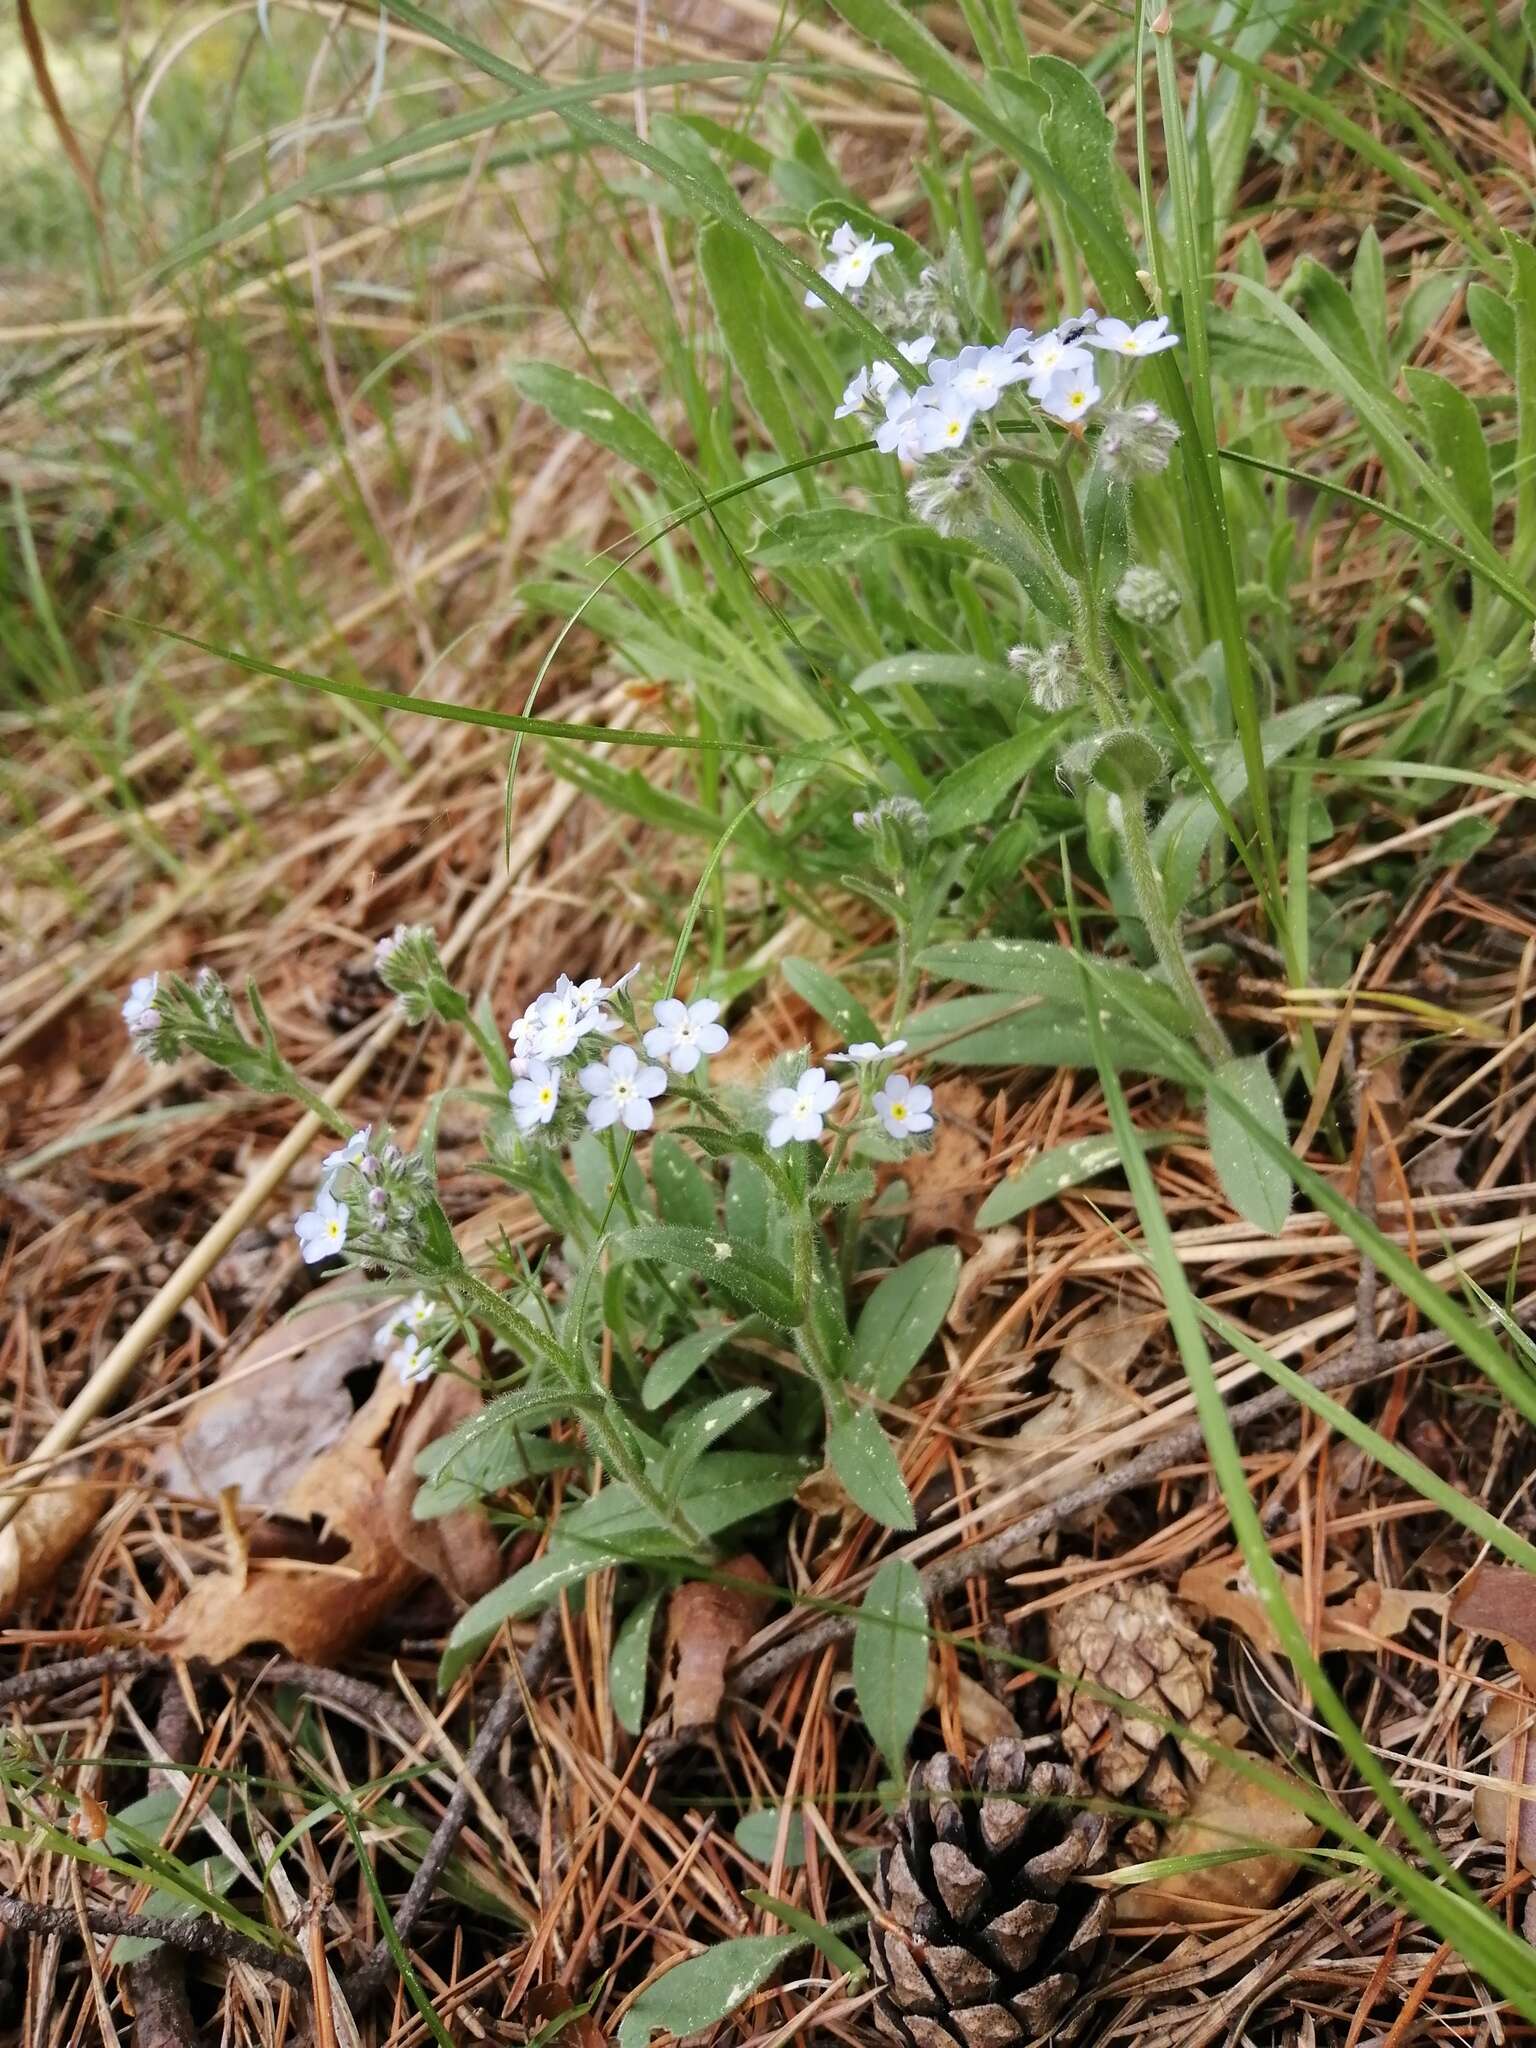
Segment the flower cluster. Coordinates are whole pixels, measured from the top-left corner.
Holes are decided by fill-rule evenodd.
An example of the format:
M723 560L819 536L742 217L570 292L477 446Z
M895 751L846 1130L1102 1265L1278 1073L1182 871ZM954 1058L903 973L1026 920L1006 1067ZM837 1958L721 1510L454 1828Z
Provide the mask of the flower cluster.
M906 1040L898 1038L888 1043L854 1042L845 1052L826 1055L828 1064L849 1064L857 1069L860 1091L864 1090L867 1070L882 1083L872 1092L872 1108L887 1136L900 1141L922 1135L933 1128L932 1089L898 1072L877 1074L906 1049ZM793 1084L771 1088L764 1099L769 1119L765 1138L770 1149L777 1150L792 1142L814 1142L823 1135L826 1118L842 1096L842 1084L828 1076L822 1066L808 1067Z
M577 1077L587 1098L586 1124L597 1132L618 1125L636 1134L654 1123L654 1103L667 1087L667 1068L679 1076L691 1075L704 1059L725 1049L729 1034L719 1022L720 1002L665 997L653 1006L653 1026L643 1034L642 1044L652 1063L643 1063L632 1046L620 1044L580 1067ZM566 1063L591 1037L615 1038L634 1013L626 1003L624 1018L606 1006L623 994L636 968L608 987L595 977L577 984L563 973L553 988L536 998L512 1027L514 1081L508 1096L517 1129L526 1134L553 1124L559 1109Z
M1132 359L1153 355L1178 344L1165 315L1135 323L1087 311L1039 334L1017 327L999 345L967 344L953 356L933 356L934 336L927 332L898 345L898 353L909 366L927 369L929 382L910 391L895 364L882 359L862 366L847 385L834 417L883 412L875 433L876 447L909 462L960 448L978 416L993 411L1008 388L1020 383L1045 416L1065 426L1082 419L1104 396L1096 374L1095 352ZM842 291L855 293L869 278L874 262L893 245L857 235L845 221L831 238L832 259L819 274ZM813 291L805 296L809 307L823 304Z
M419 1291L395 1309L386 1321L373 1333L373 1353L379 1362L394 1370L404 1384L410 1385L430 1378L438 1362L438 1350L427 1334L436 1312L435 1305Z
M135 979L122 1005L121 1014L134 1050L146 1058L151 1058L154 1040L162 1022L156 1004L161 976L157 972Z
M304 1261L315 1265L349 1248L360 1262L387 1265L409 1263L420 1248L422 1213L432 1200L432 1179L425 1162L365 1125L323 1159L321 1181L312 1207L294 1218L294 1228Z

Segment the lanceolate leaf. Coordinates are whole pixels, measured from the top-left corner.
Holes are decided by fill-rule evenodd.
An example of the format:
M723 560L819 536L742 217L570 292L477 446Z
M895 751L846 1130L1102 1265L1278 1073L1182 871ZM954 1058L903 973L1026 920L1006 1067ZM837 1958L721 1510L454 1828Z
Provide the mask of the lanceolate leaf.
M915 1515L896 1454L877 1417L866 1409L835 1425L827 1436L828 1460L850 1498L867 1514L887 1527L908 1530L915 1528Z
M924 1704L929 1656L926 1604L918 1571L907 1559L889 1558L879 1567L861 1605L853 1641L852 1666L861 1715L897 1781L905 1778L907 1747Z
M1207 1123L1212 1155L1225 1192L1241 1215L1261 1229L1276 1234L1283 1228L1291 1207L1292 1182L1284 1166L1253 1140L1245 1124L1229 1109L1226 1097L1234 1097L1271 1135L1283 1143L1287 1135L1284 1110L1264 1057L1256 1056L1227 1060L1217 1070L1218 1087L1207 1099Z
M953 1300L961 1265L960 1251L954 1246L935 1246L922 1251L885 1276L865 1302L854 1331L848 1376L883 1400L893 1400L934 1339Z
M694 2035L730 2014L766 1980L786 1957L807 1944L801 1935L744 1936L726 1940L668 1970L641 1993L619 2026L619 2048L646 2048L654 2032L663 2031L679 2037Z

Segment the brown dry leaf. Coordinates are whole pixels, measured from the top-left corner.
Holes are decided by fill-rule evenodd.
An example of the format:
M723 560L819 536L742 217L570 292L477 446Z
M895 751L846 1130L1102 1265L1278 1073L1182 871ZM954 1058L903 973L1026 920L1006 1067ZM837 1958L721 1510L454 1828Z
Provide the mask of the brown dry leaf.
M48 1590L65 1560L95 1527L102 1500L102 1489L81 1479L54 1479L30 1494L10 1525L0 1532L0 1617L5 1617L32 1598Z
M946 1084L931 1150L911 1155L901 1166L901 1176L911 1190L903 1255L908 1257L943 1234L969 1230L977 1196L986 1183L990 1144L982 1132L986 1107L985 1093L974 1082L950 1081Z
M983 1495L1009 1490L1028 1479L1028 1489L1016 1497L1021 1511L1044 1505L1108 1466L1108 1459L1062 1471L1063 1460L1128 1422L1139 1410L1129 1377L1152 1335L1165 1321L1162 1313L1108 1303L1078 1323L1069 1336L1049 1374L1054 1392L1008 1442L982 1447L968 1461Z
M350 1437L318 1458L285 1498L285 1513L301 1521L313 1517L346 1546L339 1560L318 1564L292 1559L238 1561L234 1570L210 1574L195 1581L158 1634L157 1645L192 1660L226 1661L253 1643L276 1643L301 1662L330 1665L392 1610L418 1580L419 1570L394 1544L386 1502L387 1477L379 1451Z
M1157 1857L1180 1857L1230 1850L1251 1842L1265 1845L1252 1855L1132 1886L1117 1897L1117 1918L1125 1923L1194 1925L1230 1917L1234 1911L1265 1909L1278 1899L1297 1874L1297 1859L1284 1851L1309 1849L1321 1839L1322 1829L1276 1790L1219 1762L1196 1792L1191 1810L1163 1832ZM1277 1780L1284 1775L1271 1769L1270 1776Z
M452 1422L457 1381L441 1379L424 1395L388 1466L381 1449L399 1412L414 1396L393 1372L381 1371L367 1400L355 1410L346 1377L370 1362L373 1331L387 1311L379 1302L359 1303L353 1285L321 1289L317 1312L263 1335L227 1367L219 1383L197 1406L159 1470L164 1483L195 1492L217 1489L231 1561L227 1569L196 1580L156 1639L188 1657L221 1661L253 1643L276 1642L301 1661L328 1665L388 1614L427 1571L459 1598L475 1598L500 1576L500 1558L483 1516L468 1512L446 1525L411 1523L415 1451ZM248 1548L236 1504L248 1515L253 1507L283 1518L260 1533L278 1541ZM334 1554L315 1559L310 1522L320 1525Z
M987 1286L1013 1262L1023 1241L1023 1232L1014 1225L1005 1225L982 1236L975 1253L965 1261L960 1274L955 1294L946 1318L947 1325L958 1333L968 1332L974 1324L974 1302Z
M503 1571L502 1551L487 1515L481 1508L467 1508L425 1521L413 1519L412 1506L421 1483L415 1471L415 1459L425 1447L483 1409L483 1398L473 1383L454 1375L436 1376L406 1422L395 1450L384 1491L384 1512L394 1548L466 1604L478 1598L500 1581Z
M676 1588L669 1603L663 1694L670 1704L673 1733L681 1735L708 1728L714 1723L723 1696L727 1666L757 1630L768 1610L768 1599L739 1586L702 1580L685 1582ZM720 1567L725 1578L772 1584L770 1575L754 1556L743 1554Z
M373 1333L386 1314L386 1304L358 1300L355 1284L335 1282L319 1289L298 1315L273 1327L227 1361L215 1386L193 1405L180 1432L154 1461L153 1476L168 1492L211 1499L234 1487L245 1509L280 1509L291 1487L320 1455L340 1440L354 1422L355 1406L345 1380L371 1363Z
M1457 1627L1500 1638L1511 1663L1528 1690L1536 1694L1536 1576L1513 1566L1485 1563L1478 1566L1456 1590L1451 1599L1450 1619Z
M1317 1647L1321 1651L1369 1651L1373 1646L1401 1635L1417 1612L1444 1613L1445 1595L1384 1587L1377 1581L1358 1581L1352 1569L1341 1564L1330 1567L1323 1575L1324 1603ZM1273 1654L1281 1653L1281 1642L1240 1556L1230 1556L1193 1565L1179 1581L1178 1597L1207 1614L1229 1621L1257 1648ZM1309 1624L1306 1589L1300 1576L1277 1566L1286 1597L1303 1627Z
M1360 1034L1358 1060L1361 1093L1379 1114L1384 1129L1394 1141L1401 1136L1406 1122L1401 1080L1402 1029L1395 1020L1379 1019L1366 1025Z
M1479 1833L1487 1841L1506 1845L1510 1839L1511 1807L1519 1808L1515 1831L1515 1853L1522 1867L1536 1873L1536 1707L1529 1701L1503 1696L1494 1698L1482 1723L1482 1735L1489 1749L1489 1777L1480 1781L1473 1793L1473 1817Z

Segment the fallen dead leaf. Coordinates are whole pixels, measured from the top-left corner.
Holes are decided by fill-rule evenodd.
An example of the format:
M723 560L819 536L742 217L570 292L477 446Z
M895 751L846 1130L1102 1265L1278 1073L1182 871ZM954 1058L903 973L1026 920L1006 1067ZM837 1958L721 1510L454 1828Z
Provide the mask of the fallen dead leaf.
M102 1488L78 1478L52 1479L29 1496L13 1520L0 1534L0 1618L5 1616L50 1588L67 1557L94 1529L102 1503Z
M334 1562L315 1563L294 1558L238 1561L234 1570L212 1573L196 1580L158 1633L156 1644L188 1659L227 1660L254 1643L276 1643L301 1662L330 1665L398 1604L421 1574L394 1543L386 1505L387 1476L378 1450L349 1437L316 1460L285 1497L284 1513L301 1522L314 1516L345 1548Z
M965 1261L946 1320L947 1326L960 1333L969 1332L975 1320L975 1303L990 1283L1012 1264L1023 1241L1023 1232L1015 1226L1007 1225L982 1235L975 1253Z
M377 1301L359 1302L354 1284L320 1290L316 1311L265 1334L231 1362L157 1466L162 1483L184 1492L217 1493L229 1565L195 1581L155 1638L185 1657L221 1661L253 1643L275 1642L302 1661L328 1665L388 1614L424 1574L431 1574L459 1599L476 1598L500 1577L502 1559L485 1517L476 1509L433 1523L413 1523L414 1455L480 1398L464 1381L440 1377L420 1398L388 1461L383 1452L401 1410L416 1397L392 1371L378 1371L368 1397L357 1407L347 1379L371 1364L372 1334L388 1310ZM253 1508L273 1519L253 1530L248 1521ZM326 1538L317 1556L314 1527Z
M1536 1695L1536 1576L1513 1566L1485 1563L1478 1566L1453 1593L1449 1619L1459 1628L1497 1637L1526 1688Z
M1510 1842L1512 1809L1519 1809L1513 1830L1516 1859L1526 1870L1536 1872L1536 1704L1504 1695L1492 1699L1480 1731L1489 1749L1489 1777L1480 1780L1473 1793L1473 1815L1478 1832L1485 1840L1505 1845Z
M697 1579L677 1586L669 1602L662 1698L670 1707L673 1734L682 1735L712 1727L723 1698L727 1666L760 1626L769 1606L766 1595L757 1595L742 1586ZM723 1577L772 1585L770 1575L754 1556L743 1554L721 1566Z
M319 1456L341 1440L357 1411L346 1378L371 1364L373 1333L385 1315L385 1304L359 1300L355 1284L337 1282L319 1289L298 1315L267 1330L228 1361L212 1389L194 1404L181 1431L154 1459L154 1479L169 1492L211 1499L234 1487L245 1509L280 1509L291 1487Z
M413 1518L412 1506L421 1482L414 1469L418 1453L484 1408L480 1391L466 1379L446 1374L435 1377L407 1419L394 1452L384 1491L384 1511L391 1539L399 1552L465 1604L477 1599L501 1580L504 1562L501 1547L486 1513L476 1506L421 1522Z
M1028 1480L1027 1489L1015 1496L1020 1511L1044 1505L1110 1466L1108 1457L1087 1468L1078 1462L1069 1473L1058 1471L1066 1457L1129 1421L1139 1410L1130 1375L1152 1336L1166 1321L1161 1313L1115 1303L1099 1308L1074 1327L1051 1370L1052 1395L1008 1441L979 1448L968 1461L982 1495L1013 1489Z
M1231 1850L1251 1843L1258 1845L1253 1854L1131 1886L1117 1896L1117 1918L1124 1923L1196 1925L1270 1907L1298 1874L1297 1857L1284 1852L1309 1849L1321 1839L1322 1829L1272 1787L1219 1761L1196 1791L1191 1810L1163 1832L1156 1854L1163 1859ZM1278 1781L1283 1775L1271 1769L1268 1776Z
M1373 1646L1401 1635L1417 1612L1444 1613L1447 1596L1432 1592L1412 1592L1382 1586L1378 1581L1359 1581L1349 1566L1332 1565L1323 1575L1324 1603L1317 1646L1320 1651L1369 1651ZM1180 1580L1177 1597L1207 1614L1230 1622L1257 1648L1275 1655L1282 1651L1280 1639L1240 1556L1231 1555L1190 1567ZM1306 1589L1300 1576L1277 1566L1285 1595L1299 1622L1309 1625Z

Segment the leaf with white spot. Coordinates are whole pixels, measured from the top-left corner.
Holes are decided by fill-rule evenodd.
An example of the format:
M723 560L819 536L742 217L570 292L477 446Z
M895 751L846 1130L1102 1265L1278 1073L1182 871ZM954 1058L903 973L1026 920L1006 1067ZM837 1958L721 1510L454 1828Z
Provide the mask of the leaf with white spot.
M907 1560L894 1556L884 1561L872 1580L861 1605L855 1629L852 1657L853 1678L863 1719L897 1781L905 1778L907 1746L925 1704L929 1657L926 1603L918 1570Z
M663 1496L671 1503L699 1458L727 1432L769 1398L771 1390L765 1386L741 1388L692 1406L668 1428L666 1454L655 1477Z
M936 1336L953 1299L961 1268L961 1255L955 1246L934 1246L901 1264L878 1284L863 1307L853 1337L848 1376L883 1400L893 1400Z
M1119 1144L1112 1134L1077 1139L1047 1149L999 1182L983 1203L974 1220L978 1229L990 1229L1073 1187L1101 1179L1121 1167ZM1177 1141L1177 1133L1161 1131L1141 1134L1139 1141L1145 1151Z
M1287 1124L1279 1093L1263 1055L1225 1060L1214 1072L1207 1099L1207 1127L1212 1157L1223 1188L1237 1212L1260 1229L1275 1235L1283 1229L1291 1207L1292 1181L1282 1161L1265 1148L1251 1126L1255 1124L1281 1145L1288 1143Z
M915 1515L895 1451L876 1416L870 1410L861 1410L829 1430L826 1447L828 1460L850 1499L867 1514L887 1527L908 1531L915 1527Z

